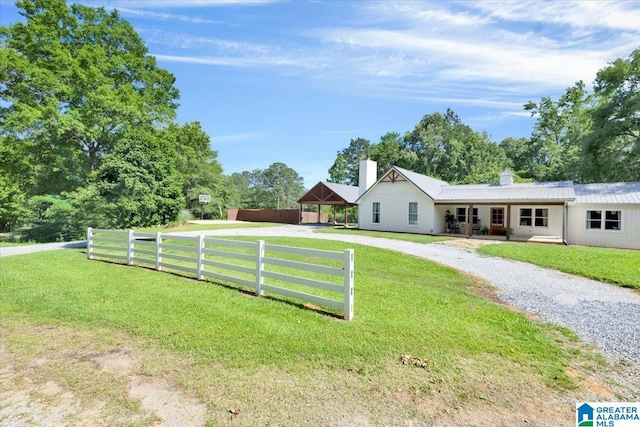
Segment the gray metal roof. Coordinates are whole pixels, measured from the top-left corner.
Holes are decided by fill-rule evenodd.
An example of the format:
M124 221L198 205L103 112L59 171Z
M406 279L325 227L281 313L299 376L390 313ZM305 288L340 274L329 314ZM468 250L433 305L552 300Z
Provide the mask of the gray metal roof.
M574 203L589 204L640 204L640 182L620 182L618 183L606 183L578 184L574 186L576 197Z
M442 191L443 187L449 185L444 181L440 180L424 175L405 169L398 167L394 168L403 175L410 181L420 189L433 199L437 199Z
M558 182L522 183L516 183L508 185L490 184L454 185L447 185L442 187L442 191L437 198L438 201L558 201L573 200L575 197L572 181L560 181Z
M351 203L355 203L359 196L359 187L327 182L323 181L321 182L329 188L338 195L343 198L346 202Z
M393 166L392 171L394 169L435 201L442 202L536 202L559 202L564 201L585 204L605 203L610 204L640 204L640 182L583 184L574 185L572 181L517 183L505 185L491 184L450 185L444 181L440 180L405 169ZM375 187L381 181L381 177L371 188ZM357 191L357 187L353 187Z

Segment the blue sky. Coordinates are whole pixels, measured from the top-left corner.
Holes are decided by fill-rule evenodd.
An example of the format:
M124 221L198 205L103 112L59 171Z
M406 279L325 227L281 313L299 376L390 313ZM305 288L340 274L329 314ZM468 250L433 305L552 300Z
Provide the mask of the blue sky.
M136 0L83 0L78 3L118 9L142 36L160 66L175 74L181 95L178 122L199 121L209 135L226 174L267 167L274 162L284 162L304 177L307 188L325 179L338 151L347 146L351 138L364 137L375 143L388 131L403 133L412 129L424 115L452 108L466 124L479 131L486 130L496 143L508 136L529 136L535 120L523 111L522 104L546 95L556 98L579 79L590 85L599 69L619 57L626 57L640 45L640 2L628 1L496 1L404 1ZM12 1L0 0L0 23L4 26L21 19Z

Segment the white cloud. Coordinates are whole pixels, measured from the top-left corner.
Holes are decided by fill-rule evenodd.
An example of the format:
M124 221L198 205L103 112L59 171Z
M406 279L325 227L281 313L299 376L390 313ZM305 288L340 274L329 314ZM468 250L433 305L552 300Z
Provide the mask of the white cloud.
M171 14L139 9L119 8L118 11L125 16L133 16L147 18L178 21L199 24L221 24L224 22L203 18L185 15Z
M539 1L524 2L520 1L476 1L464 3L482 12L493 18L511 21L565 24L575 28L599 28L617 30L628 30L636 33L640 32L640 11L636 2L592 1L557 1L553 2Z
M158 51L158 60L234 67L269 68L302 78L325 82L331 89L376 96L476 105L512 111L515 105L520 109L523 99L558 93L580 79L590 85L599 69L618 57L625 56L638 46L640 35L640 7L634 2L522 2L463 1L459 2L376 2L351 3L347 7L356 15L345 17L340 26L321 26L293 33L267 34L257 43L243 41L241 31L236 38L203 37L186 34L156 33L151 40L172 48L171 52ZM204 2L188 2L192 5Z
M198 8L222 6L259 6L283 1L281 0L136 0L135 3L136 8L147 8L151 9L166 8ZM85 2L93 6L98 5L108 8L113 8L128 7L132 4L131 0L94 0Z

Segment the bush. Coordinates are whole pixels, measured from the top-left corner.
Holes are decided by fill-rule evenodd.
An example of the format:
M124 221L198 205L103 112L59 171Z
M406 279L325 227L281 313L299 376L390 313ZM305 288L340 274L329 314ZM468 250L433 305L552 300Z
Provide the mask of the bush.
M182 209L178 214L175 220L175 225L180 226L185 225L189 222L195 219L194 218L194 217L190 210L186 209Z

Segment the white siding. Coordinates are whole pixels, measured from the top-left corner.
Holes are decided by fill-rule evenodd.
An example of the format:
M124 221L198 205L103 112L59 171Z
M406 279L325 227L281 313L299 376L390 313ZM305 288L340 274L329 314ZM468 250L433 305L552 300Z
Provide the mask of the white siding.
M538 206L532 205L513 205L511 208L511 228L513 228L513 235L525 237L540 236L556 236L559 238L563 238L563 206L555 205L542 205ZM535 226L535 209L548 209L548 225L545 227L539 226ZM522 208L527 209L532 209L532 226L520 226L520 211Z
M631 204L570 204L568 208L568 243L578 245L609 247L635 249L640 249L640 206ZM586 212L589 210L601 210L604 216L604 211L608 211L618 210L622 212L621 230L617 231L611 230L595 230L586 228Z
M563 222L562 224L563 207L554 205L512 205L510 223L514 236L528 237L537 236L553 236L562 237ZM548 227L524 226L520 226L520 208L534 209L548 209ZM503 208L505 217L505 228L507 223L506 217L507 213L507 205L498 203L494 205L473 205L473 209L478 208L478 218L480 219L482 228L486 227L491 228L491 208ZM446 209L455 215L457 208L469 208L469 204L452 204L450 205L438 205L438 222L439 227L437 232L444 232L445 225L444 220ZM535 221L535 215L532 220Z
M434 229L434 202L409 182L404 181L395 183L387 182L380 182L358 202L359 208L359 229L401 232L427 234L438 231ZM418 225L409 225L409 202L416 202L418 206ZM380 202L380 223L372 223L372 208L374 202Z

